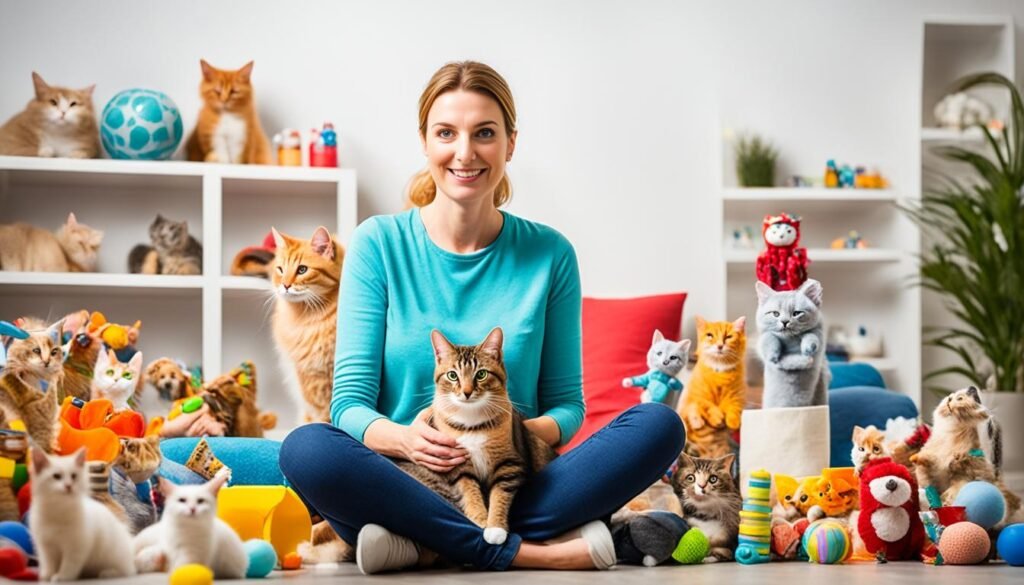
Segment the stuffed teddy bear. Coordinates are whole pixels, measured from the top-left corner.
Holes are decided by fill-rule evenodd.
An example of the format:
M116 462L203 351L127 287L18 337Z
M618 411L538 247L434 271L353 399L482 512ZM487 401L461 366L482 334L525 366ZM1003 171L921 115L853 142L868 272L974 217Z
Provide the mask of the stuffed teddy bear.
M888 457L868 462L860 475L860 512L857 521L857 530L868 552L875 555L881 564L890 560L918 560L925 541L924 527L918 513L920 509L917 483L906 467L893 462Z

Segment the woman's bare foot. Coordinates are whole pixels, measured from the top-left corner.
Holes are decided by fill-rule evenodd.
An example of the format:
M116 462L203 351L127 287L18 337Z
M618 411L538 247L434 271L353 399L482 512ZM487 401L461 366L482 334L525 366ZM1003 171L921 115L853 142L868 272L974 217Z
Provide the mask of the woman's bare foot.
M566 570L592 570L596 568L587 543L582 537L567 541L554 544L538 544L523 542L516 557L513 559L512 566L522 568Z

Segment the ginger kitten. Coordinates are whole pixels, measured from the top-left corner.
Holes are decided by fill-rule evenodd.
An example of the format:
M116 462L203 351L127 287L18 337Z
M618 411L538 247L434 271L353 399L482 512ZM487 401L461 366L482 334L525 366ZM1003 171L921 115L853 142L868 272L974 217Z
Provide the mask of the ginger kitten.
M203 77L200 86L200 95L204 103L195 128L189 138L186 147L188 160L240 164L270 164L270 147L269 142L261 127L253 96L253 87L251 83L252 61L236 71L214 68L204 60L200 60Z
M0 225L0 270L17 271L69 272L93 272L97 270L98 260L98 251L103 239L104 232L77 221L74 213L70 213L65 223L55 233L24 223L8 224Z
M38 73L32 72L35 95L24 110L11 118L0 129L0 155L51 157L96 158L101 154L97 122L92 100L94 85L80 90L49 86Z
M697 326L698 360L687 388L682 395L679 412L688 429L688 448L699 457L719 457L731 451L729 432L738 430L746 398L745 364L746 347L745 316L734 321L708 322L698 316L696 320ZM724 428L727 432L713 432Z
M882 458L891 457L891 452L885 441L885 434L872 424L865 428L854 426L852 437L853 447L851 456L857 476L869 461Z
M297 239L272 229L276 245L275 257L270 269L270 276L276 297L276 303L272 322L273 334L284 371L289 373L288 381L297 399L303 408L305 421L329 422L333 375L338 294L344 250L331 236L325 227L318 227L310 240Z

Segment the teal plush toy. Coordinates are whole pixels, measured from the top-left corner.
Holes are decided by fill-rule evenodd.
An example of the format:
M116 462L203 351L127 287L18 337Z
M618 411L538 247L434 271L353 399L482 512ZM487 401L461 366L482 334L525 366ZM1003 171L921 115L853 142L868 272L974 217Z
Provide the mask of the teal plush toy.
M686 365L691 341L686 339L677 342L665 339L660 330L655 330L651 347L647 356L647 364L650 369L645 375L623 378L622 383L623 388L640 387L644 389L641 395L641 402L659 402L664 403L668 401L673 391L682 391L683 385L676 377Z

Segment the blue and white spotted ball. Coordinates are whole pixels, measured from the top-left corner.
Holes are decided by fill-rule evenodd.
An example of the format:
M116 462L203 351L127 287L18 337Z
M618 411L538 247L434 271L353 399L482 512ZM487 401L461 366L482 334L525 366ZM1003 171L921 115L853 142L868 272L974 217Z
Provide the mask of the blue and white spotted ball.
M159 91L135 88L119 92L104 106L100 122L100 133L103 146L113 159L162 160L170 158L178 146L183 136L183 126L178 107L168 96Z

